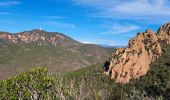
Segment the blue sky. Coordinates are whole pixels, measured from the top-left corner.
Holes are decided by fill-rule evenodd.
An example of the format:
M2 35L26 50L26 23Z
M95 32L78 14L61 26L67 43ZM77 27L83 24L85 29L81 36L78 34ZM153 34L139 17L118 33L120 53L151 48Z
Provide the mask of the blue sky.
M13 33L29 30L36 29L40 27L47 31L60 32L65 34L79 41L86 43L103 44L117 46L122 46L127 45L129 39L135 36L137 32L143 32L147 29L150 28L156 31L161 25L166 23L170 21L170 0L0 0L0 31L15 32Z

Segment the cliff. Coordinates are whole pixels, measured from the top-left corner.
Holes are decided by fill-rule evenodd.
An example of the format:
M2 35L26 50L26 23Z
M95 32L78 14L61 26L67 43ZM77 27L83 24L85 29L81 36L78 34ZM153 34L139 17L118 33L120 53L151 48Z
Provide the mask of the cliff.
M136 37L131 39L128 46L124 48L119 48L114 51L109 61L109 63L104 66L109 68L105 68L105 74L111 76L111 79L114 79L116 82L121 83L128 83L130 79L137 79L146 74L150 67L149 66L150 64L159 58L162 54L162 49L160 43L163 42L166 44L170 44L170 23L168 23L159 28L159 29L157 33L155 33L151 30L149 29L145 31L147 32L142 33L138 33Z

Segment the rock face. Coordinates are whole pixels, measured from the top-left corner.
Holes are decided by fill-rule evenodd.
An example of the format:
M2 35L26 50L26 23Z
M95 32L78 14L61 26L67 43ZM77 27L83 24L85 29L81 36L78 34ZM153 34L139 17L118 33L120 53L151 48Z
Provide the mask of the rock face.
M166 44L170 44L170 23L169 23L167 24L166 24L161 27L160 28L158 31L158 35L159 39L164 41Z
M130 79L136 79L141 77L139 76L142 76L146 74L149 69L149 64L154 61L161 56L162 52L162 50L159 42L163 40L166 44L170 44L170 23L167 23L160 28L157 33L155 33L151 30L146 30L146 32L142 33L138 33L137 36L129 41L129 45L125 48L119 48L114 51L109 61L108 70L105 70L105 74L108 75L110 75L112 79L119 83L128 83Z
M40 46L46 43L50 43L54 45L55 47L58 43L58 45L62 45L63 46L66 44L79 45L80 45L82 44L78 42L73 40L70 38L60 33L52 32L47 32L42 30L34 29L36 30L21 32L22 33L13 34L4 32L0 32L0 39L2 39L9 40L7 41L14 44L19 43L30 43L34 42L38 44ZM71 44L70 42L71 39ZM65 44L63 44L64 42Z

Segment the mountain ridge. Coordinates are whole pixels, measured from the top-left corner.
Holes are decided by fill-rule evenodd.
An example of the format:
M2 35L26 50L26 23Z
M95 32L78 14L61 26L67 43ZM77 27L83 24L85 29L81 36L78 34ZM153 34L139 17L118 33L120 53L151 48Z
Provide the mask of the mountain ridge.
M20 43L24 43L39 42L38 45L41 45L43 41L44 42L48 42L54 45L54 46L58 44L58 45L62 45L61 42L63 42L64 40L64 42L68 41L71 42L66 44L78 45L82 45L83 44L79 42L61 33L55 32L48 32L43 30L33 29L33 30L21 32L13 34L8 32L0 32L0 38L8 40L11 43L15 43L13 44Z
M31 67L40 66L47 66L47 67L51 74L55 73L59 71L63 71L61 72L75 70L89 65L97 63L103 63L108 57L111 53L113 49L111 48L105 48L97 45L85 44L79 42L61 33L55 32L47 32L43 30L30 30L32 31L28 31L20 32L16 34L12 34L5 32L0 32L0 49L1 47L0 54L0 70L1 76L5 78L10 76L13 75L18 74Z

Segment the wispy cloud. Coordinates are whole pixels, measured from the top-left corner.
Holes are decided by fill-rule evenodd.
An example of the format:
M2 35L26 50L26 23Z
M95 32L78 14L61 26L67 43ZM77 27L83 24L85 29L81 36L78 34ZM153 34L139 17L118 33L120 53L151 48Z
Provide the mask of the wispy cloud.
M0 12L0 15L10 15L12 13L6 12Z
M19 1L0 1L0 7L6 7L16 5L18 5L22 3Z
M170 6L165 5L165 0L156 0L152 2L151 2L148 0L136 0L132 2L127 3L129 2L123 3L117 6L112 10L111 11L111 12L114 11L118 13L119 12L126 14L130 14L132 16L154 16L152 17L157 16L170 16Z
M100 34L118 34L125 33L137 30L138 29L140 29L140 27L136 25L126 24L116 24L118 23L114 24L107 29L109 30Z
M66 19L68 17L62 16L44 16L41 18L50 19Z
M53 21L47 21L43 22L39 22L42 24L46 25L50 25L62 28L75 28L76 26L76 25L68 23L59 22Z
M96 14L95 12L94 16L99 17L104 17L121 18L135 18L137 17L142 19L143 18L148 18L153 17L151 18L157 17L170 16L170 1L168 0L106 0L108 1L104 0L71 0L75 3L74 4L82 6L90 7L96 10Z

